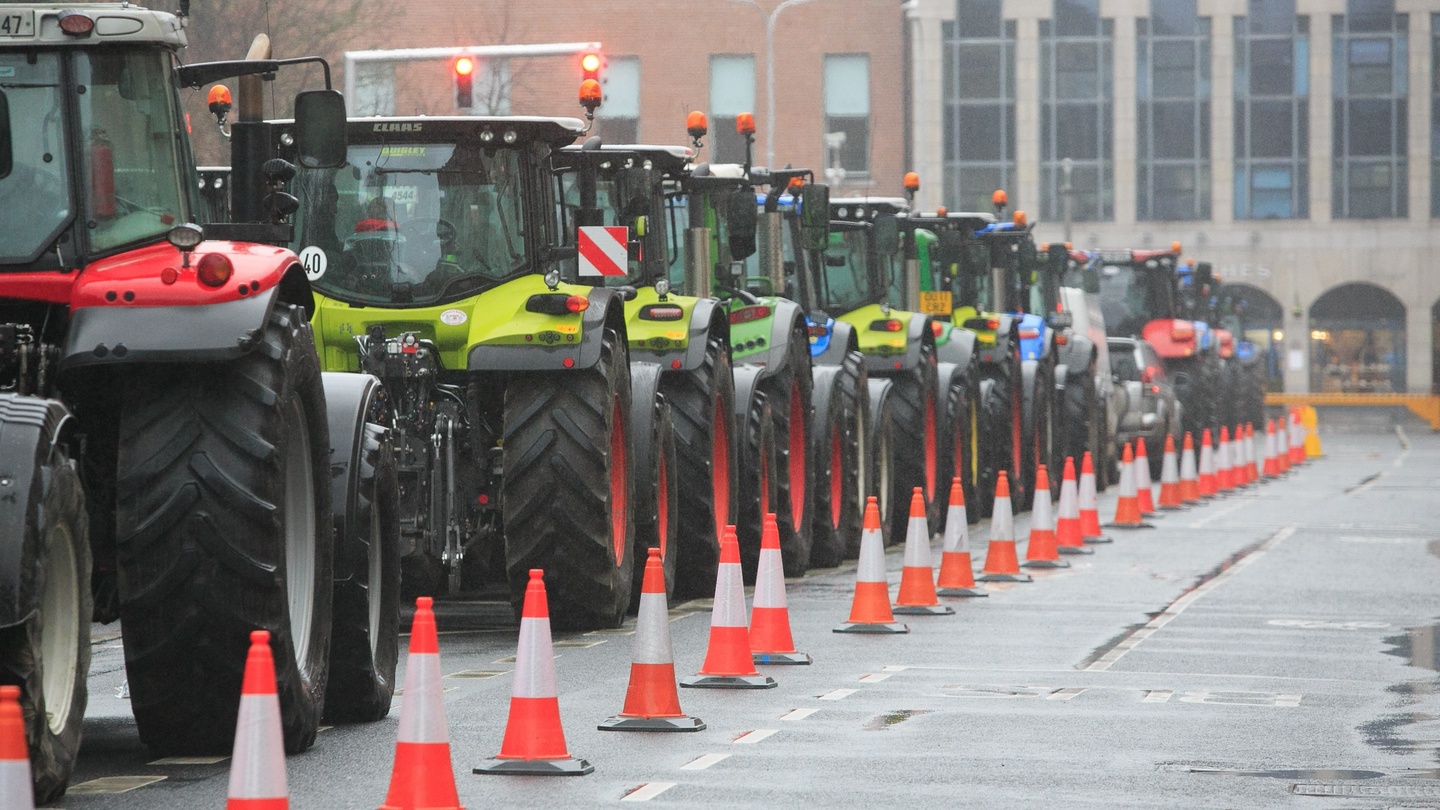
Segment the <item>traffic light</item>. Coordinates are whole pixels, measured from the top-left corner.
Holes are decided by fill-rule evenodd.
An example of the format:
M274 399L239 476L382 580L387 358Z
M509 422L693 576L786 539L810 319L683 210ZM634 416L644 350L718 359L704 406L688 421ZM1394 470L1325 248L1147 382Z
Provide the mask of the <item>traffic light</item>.
M456 107L462 109L470 109L473 105L473 76L475 68L475 62L472 56L460 56L455 59L453 66L455 89Z
M586 52L581 56L582 80L599 80L600 76L600 70L602 66L602 59L598 53L590 52Z

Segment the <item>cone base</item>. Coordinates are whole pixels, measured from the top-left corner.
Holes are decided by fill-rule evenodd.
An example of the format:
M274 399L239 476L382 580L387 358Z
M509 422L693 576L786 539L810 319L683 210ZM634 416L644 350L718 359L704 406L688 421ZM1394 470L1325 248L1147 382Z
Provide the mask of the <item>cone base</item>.
M1107 544L1115 542L1113 539L1105 536L1088 536L1084 538L1084 543L1088 545Z
M600 730L621 731L693 732L706 729L706 724L698 718L688 716L678 717L660 717L648 718L618 715L608 718L596 727Z
M1170 506L1164 506L1158 507L1162 511L1188 511L1191 507L1183 505L1172 505Z
M937 595L943 597L963 597L967 598L976 597L988 597L989 595L983 588L977 587L972 588L941 588L937 591Z
M1131 524L1109 523L1103 525L1107 528L1122 529L1152 529L1157 527L1150 523L1143 522Z
M833 628L833 632L840 633L871 634L904 634L909 632L908 626L900 623L847 623L839 627Z
M1006 573L983 573L975 579L981 582L1016 582L1023 583L1032 582L1033 578L1027 574L1021 573L1012 574Z
M1059 554L1080 555L1087 555L1094 554L1094 550L1086 547L1083 545L1078 546L1059 546L1057 550Z
M576 758L537 760L501 759L497 757L485 761L473 769L473 774L538 775L572 776L591 774L595 767L585 760Z
M938 605L897 605L892 607L893 614L914 615L954 615L955 612L953 608L946 606Z
M1067 568L1071 567L1068 561L1058 560L1027 560L1021 564L1021 568L1040 569L1054 569Z
M761 689L773 688L779 685L772 677L764 675L748 676L697 675L679 680L680 687L695 688Z
M809 654L796 652L786 653L763 653L757 652L752 654L753 663L757 665L808 665L814 662Z

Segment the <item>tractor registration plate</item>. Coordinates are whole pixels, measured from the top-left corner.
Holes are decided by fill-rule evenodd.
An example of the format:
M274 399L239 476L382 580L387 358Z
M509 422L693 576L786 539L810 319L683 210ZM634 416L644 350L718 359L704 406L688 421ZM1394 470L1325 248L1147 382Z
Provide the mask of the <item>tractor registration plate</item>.
M952 316L952 294L948 291L940 291L936 292L920 292L920 310L925 314L935 316Z
M0 36L15 37L35 37L35 30L34 11L29 9L21 10L0 10Z

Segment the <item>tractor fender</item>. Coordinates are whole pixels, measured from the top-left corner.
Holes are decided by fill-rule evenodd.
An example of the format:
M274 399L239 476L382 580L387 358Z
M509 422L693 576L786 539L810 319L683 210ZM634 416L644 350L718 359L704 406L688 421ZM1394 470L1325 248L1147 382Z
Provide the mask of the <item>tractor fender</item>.
M350 537L353 529L345 523L356 511L353 501L357 498L363 446L367 431L379 431L383 437L387 429L367 420L382 389L379 380L370 374L331 372L321 372L322 384L325 395L330 449L331 498L336 539ZM349 558L353 549L351 543L335 542L333 578L337 581L349 580L354 574L355 561Z
M1091 360L1096 359L1097 351L1095 346L1088 336L1076 334L1072 332L1068 338L1067 344L1057 352L1057 362L1064 365L1068 373L1079 374L1087 373ZM1057 380L1061 378L1057 368Z
M531 345L511 346L477 345L470 349L467 360L467 369L471 371L547 371L584 370L592 368L600 362L605 329L614 329L621 345L628 345L622 297L616 290L597 287L589 290L588 297L589 305L583 313L580 327L581 341L579 345L547 347Z
M984 364L1003 365L1011 361L1010 350L1012 346L1018 346L1018 319L1007 313L1000 313L995 316L998 325L995 331L995 343L982 346L977 349L978 362Z
M631 392L630 431L627 435L628 450L634 469L648 471L654 468L656 454L661 452L656 435L656 424L665 407L666 398L659 389L662 372L659 364L632 360L630 367ZM648 475L634 475L632 481L635 489L632 502L636 509L644 509L648 512L644 517L651 523L656 522L659 501L657 494L658 481ZM636 554L643 550L636 548Z
M60 401L13 394L0 394L0 478L6 482L0 493L0 524L8 528L0 537L0 627L7 627L26 621L38 607L39 589L40 536L32 524L37 517L28 513L31 489L44 484L36 478L43 474L52 453L57 452L74 428L74 421L67 408Z
M908 323L905 352L902 356L890 355L866 355L866 365L869 372L878 376L884 376L905 373L918 367L921 361L922 349L927 343L933 347L934 339L930 325L931 319L922 313L913 313Z
M839 366L843 365L848 353L858 349L858 338L855 334L853 325L839 320L834 320L831 329L832 333L827 347L823 353L813 358L814 364Z
M952 328L948 339L944 345L937 345L936 356L938 361L951 363L961 368L969 368L974 354L976 339L975 332L961 328Z
M776 300L772 299L772 317L769 341L765 351L746 357L746 362L765 367L765 376L771 376L787 371L788 349L792 341L799 339L808 341L808 333L805 327L803 312L796 303L782 299Z
M1040 360L1021 360L1022 399L1023 403L1022 410L1023 425L1027 431L1034 425L1035 386L1037 382Z
M700 368L705 360L708 342L713 336L727 343L729 339L729 325L719 301L712 298L698 298L692 307L687 332L686 344L680 356L676 357L678 350L648 350L631 346L630 352L632 359L658 364L668 370L691 371ZM673 365L677 359L680 365Z
M764 396L760 389L759 383L764 371L762 367L750 365L739 365L732 369L735 395L734 400L735 415L740 425L747 424L749 415L754 405L755 398Z
M277 286L258 295L215 304L141 307L133 306L89 306L72 311L70 328L60 364L62 371L92 366L163 362L224 361L243 356L254 347L276 302L282 300L281 287Z

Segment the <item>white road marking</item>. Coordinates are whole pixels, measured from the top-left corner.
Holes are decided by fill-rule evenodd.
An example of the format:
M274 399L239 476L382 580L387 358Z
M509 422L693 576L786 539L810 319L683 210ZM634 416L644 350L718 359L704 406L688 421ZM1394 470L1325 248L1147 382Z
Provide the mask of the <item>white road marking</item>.
M1174 694L1173 690L1147 690L1145 696L1142 700L1143 703L1167 703Z
M872 674L868 674L859 678L860 682L869 683L875 683L883 681L891 677L891 673L874 673Z
M735 744L755 744L760 742L777 733L780 729L758 729L743 734L732 741Z
M1217 705L1268 706L1291 708L1298 707L1303 697L1299 694L1278 694L1262 692L1236 691L1205 691L1186 691L1178 698L1181 702Z
M642 785L628 794L622 797L621 801L648 801L660 795L677 784L673 782L650 782Z
M818 712L819 708L799 708L781 716L779 719L789 721L796 721L804 719Z
M1085 687L1070 687L1056 690L1046 697L1047 700L1060 701L1067 701L1072 699L1087 690Z
M1368 629L1382 629L1392 626L1385 622L1356 621L1342 622L1319 620L1285 619L1277 619L1266 622L1270 626L1291 627L1306 629L1334 629L1345 630Z
M1178 599L1147 624L1133 632L1103 656L1083 669L1087 671L1106 671L1132 649L1179 616L1193 603L1231 578L1262 557L1271 549L1294 533L1295 526L1288 526L1279 530L1251 553L1237 561L1219 574Z
M702 770L707 769L717 763L729 758L730 754L706 754L684 765L680 766L680 770Z
M1212 513L1204 518L1189 524L1189 528L1201 528L1212 521L1235 512L1254 501L1250 498L1243 498L1225 508Z
M859 690L853 689L837 689L820 696L818 699L823 700L840 700L854 693Z

